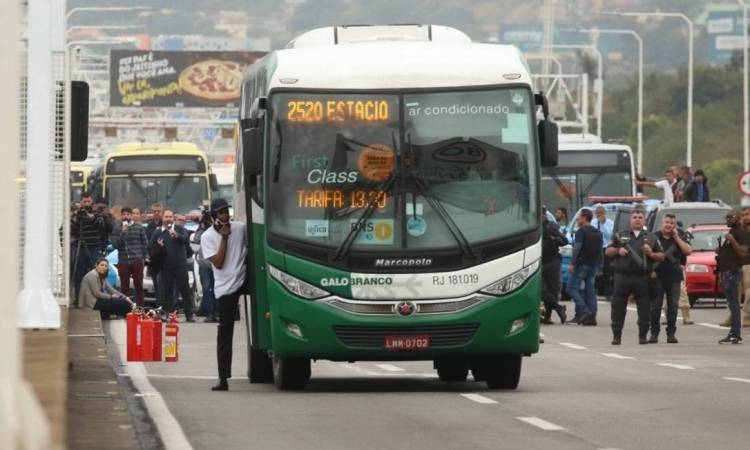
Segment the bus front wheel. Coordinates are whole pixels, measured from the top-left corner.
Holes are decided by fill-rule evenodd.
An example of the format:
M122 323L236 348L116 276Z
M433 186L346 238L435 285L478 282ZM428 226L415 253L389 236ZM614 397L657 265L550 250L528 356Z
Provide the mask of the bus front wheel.
M279 390L303 390L309 381L311 374L311 363L309 358L272 357L274 383Z
M463 382L467 379L469 368L467 362L460 360L439 360L435 362L435 367L440 381L445 382Z
M250 383L272 383L274 379L273 369L271 359L264 350L250 348L249 354L248 371L248 376Z
M497 355L477 360L472 368L475 379L485 381L489 389L502 389L513 390L517 388L519 383L522 363L522 355Z

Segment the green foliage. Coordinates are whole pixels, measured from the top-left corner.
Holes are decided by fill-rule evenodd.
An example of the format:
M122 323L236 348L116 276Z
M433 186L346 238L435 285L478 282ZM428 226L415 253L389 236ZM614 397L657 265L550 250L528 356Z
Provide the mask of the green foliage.
M696 66L695 73L693 135L693 165L695 169L702 168L707 172L713 197L720 198L729 203L737 203L739 199L735 180L742 170L742 101L741 72L730 65L726 67ZM682 68L675 74L651 73L646 76L644 84L644 175L651 178L661 178L664 168L673 165L684 165L686 160L687 72ZM605 100L603 132L605 138L623 141L632 147L635 153L637 146L637 109L636 80L629 77L620 89L607 91L605 85ZM618 84L608 80L605 84L612 85Z

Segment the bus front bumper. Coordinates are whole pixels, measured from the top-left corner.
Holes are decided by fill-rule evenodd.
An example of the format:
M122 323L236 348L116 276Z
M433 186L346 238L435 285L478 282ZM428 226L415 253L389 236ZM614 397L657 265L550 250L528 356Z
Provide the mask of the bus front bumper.
M465 357L496 354L529 354L539 352L539 312L541 276L538 271L519 289L503 297L492 298L462 311L452 313L417 315L406 317L394 315L368 315L351 313L332 306L324 301L310 301L301 299L288 292L274 280L269 280L268 293L272 299L270 316L272 339L271 349L275 356L351 361L360 360L429 360L438 358ZM397 339L419 337L423 345L428 339L428 345L412 350L385 348Z

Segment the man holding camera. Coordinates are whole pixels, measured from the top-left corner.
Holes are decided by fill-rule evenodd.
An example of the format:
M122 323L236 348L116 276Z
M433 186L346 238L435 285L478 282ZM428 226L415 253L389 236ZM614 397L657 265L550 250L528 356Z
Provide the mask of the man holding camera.
M648 344L647 336L650 324L650 310L649 287L650 278L655 262L664 260L664 254L657 238L652 234L644 230L645 214L644 209L636 208L630 214L630 230L615 233L605 252L607 257L613 259L612 266L615 272L614 287L611 309L611 324L613 335L612 345L620 345L627 309L628 298L631 294L635 297L637 308L639 336L639 344Z
M187 322L194 322L192 294L190 287L186 263L188 257L187 250L189 243L189 237L187 232L183 227L174 224L175 214L170 210L164 210L161 227L154 231L150 244L151 261L159 261L160 265L156 268L161 278L157 300L166 311L170 312L176 309L175 285L183 301L183 307Z
M126 296L130 297L130 279L132 276L135 293L136 304L141 307L144 303L143 280L144 265L147 253L148 243L145 228L141 225L134 222L132 216L132 209L126 206L121 209L121 222L115 227L110 240L113 245L118 251L118 262L117 266L120 278L121 290Z
M211 213L214 219L214 224L204 232L201 238L201 249L204 258L211 262L214 278L214 294L216 298L219 317L219 323L217 335L217 357L219 377L219 382L212 387L213 391L228 391L228 380L231 376L232 346L235 316L238 310L238 299L242 293L246 275L247 239L246 224L239 222L230 222L229 205L224 199L218 198L211 202Z
M727 336L719 341L720 344L728 343L733 344L742 344L741 331L741 323L739 297L739 291L742 281L742 269L748 250L748 244L750 244L750 236L742 227L739 214L732 210L725 215L726 224L730 229L723 239L719 239L719 246L717 250L717 264L718 270L721 275L721 280L730 313L730 330Z
M81 195L80 207L73 211L71 215L71 232L72 236L71 247L72 256L71 261L73 266L72 271L76 297L80 291L83 278L94 266L96 260L104 255L112 229L112 224L105 215L93 209L93 199L90 193L84 191Z

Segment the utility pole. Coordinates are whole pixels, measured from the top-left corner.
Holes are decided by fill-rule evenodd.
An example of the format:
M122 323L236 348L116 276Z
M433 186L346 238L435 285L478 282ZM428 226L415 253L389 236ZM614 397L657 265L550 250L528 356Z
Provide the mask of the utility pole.
M543 8L543 48L548 49L554 45L554 20L555 4L556 0L545 0ZM549 75L550 71L550 60L543 60L542 66L542 72L544 76Z

